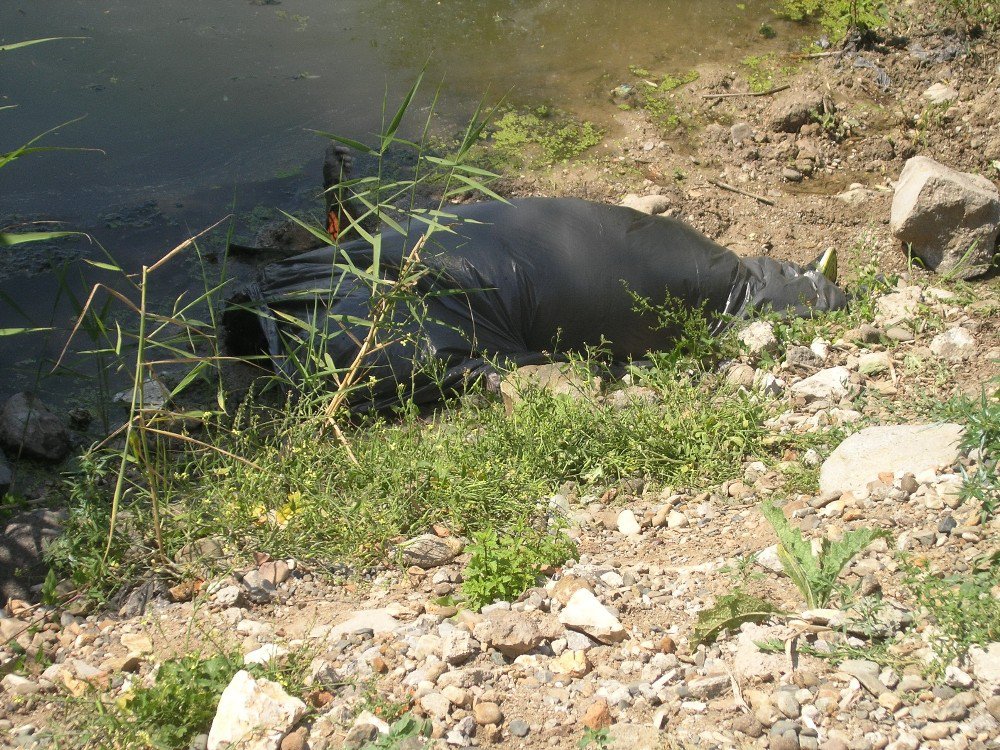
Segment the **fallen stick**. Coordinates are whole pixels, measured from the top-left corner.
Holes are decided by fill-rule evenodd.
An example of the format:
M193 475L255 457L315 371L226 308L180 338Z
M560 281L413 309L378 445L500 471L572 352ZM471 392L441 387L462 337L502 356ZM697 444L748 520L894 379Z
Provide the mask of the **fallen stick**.
M718 99L736 97L753 97L768 96L790 88L790 84L784 84L762 92L735 92L716 94L702 94L703 98L708 99Z
M748 192L726 183L719 181L710 179L709 182L714 185L722 189L736 193L756 200L766 205L772 206L776 205L774 201L768 198Z

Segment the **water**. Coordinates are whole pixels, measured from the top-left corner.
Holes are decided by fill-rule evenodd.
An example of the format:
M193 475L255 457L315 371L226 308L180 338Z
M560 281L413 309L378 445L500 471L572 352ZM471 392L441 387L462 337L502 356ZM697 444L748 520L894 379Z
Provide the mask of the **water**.
M309 130L328 130L366 141L379 129L384 99L393 107L425 65L428 84L413 119L424 116L434 88L440 83L440 107L446 122L462 123L483 96L527 103L543 102L599 120L612 114L607 92L628 76L629 64L677 73L710 61L734 62L763 44L757 30L762 21L772 22L769 0L447 0L160 0L46 0L8 0L0 5L0 44L41 37L81 37L0 53L0 105L18 105L0 113L0 151L6 151L67 120L83 118L46 137L46 146L89 146L103 151L30 155L0 170L0 226L18 217L55 219L92 234L127 264L155 256L235 207L244 211L257 204L294 206L316 192L323 141ZM73 306L58 301L53 274L34 274L47 263L27 249L24 262L7 263L7 278L0 282L0 328L30 323L65 330ZM32 371L57 347L52 339L44 355L22 338L0 342L0 397L5 373ZM69 287L81 295L100 274L86 268ZM23 316L3 304L3 294L19 303ZM183 288L183 280L172 279L162 289Z

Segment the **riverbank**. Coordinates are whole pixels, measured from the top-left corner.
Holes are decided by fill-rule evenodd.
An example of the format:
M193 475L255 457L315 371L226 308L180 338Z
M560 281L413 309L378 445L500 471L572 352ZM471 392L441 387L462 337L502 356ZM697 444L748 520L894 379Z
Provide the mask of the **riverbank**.
M170 489L155 518L133 462L111 558L103 560L116 463L92 455L66 498L51 484L28 507L70 502L68 530L51 552L59 573L40 588L48 603L10 602L3 618L1 722L9 747L210 747L259 730L247 747L287 750L350 747L756 747L774 750L911 750L918 747L990 750L1000 734L1000 630L996 461L1000 362L1000 294L995 275L969 281L925 271L907 257L888 227L894 184L910 156L925 155L962 171L1000 178L1000 42L995 33L973 38L932 31L918 17L872 46L830 50L799 60L734 61L731 69L637 70L612 106L627 137L595 146L582 161L502 179L503 195L569 195L636 204L684 219L738 252L807 261L833 246L856 299L849 313L796 322L767 319L710 347L716 361L664 360L623 380L593 379L586 368L537 374L541 383L472 397L432 417L412 414L334 439L316 440L315 426L250 415L226 433L186 432L186 414L164 424L173 435L213 437L231 455L192 448L157 476ZM868 538L849 553L800 544L760 511L770 499L809 541ZM795 554L801 566L842 557L823 574L796 575Z

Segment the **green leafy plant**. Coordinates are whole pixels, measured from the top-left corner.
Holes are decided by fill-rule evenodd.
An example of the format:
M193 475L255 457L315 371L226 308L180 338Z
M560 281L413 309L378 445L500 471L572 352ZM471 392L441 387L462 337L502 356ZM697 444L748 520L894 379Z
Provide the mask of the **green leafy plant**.
M538 581L541 566L561 564L576 552L575 544L560 531L553 534L543 533L521 524L508 534L499 534L494 528L475 533L468 548L471 558L463 574L464 580L462 591L468 604L476 610L497 600L514 601Z
M814 551L813 543L805 539L799 530L791 526L780 508L769 501L762 505L762 513L771 525L779 539L778 556L784 570L805 598L808 609L822 608L828 604L840 573L850 560L877 538L890 538L889 532L879 529L865 528L846 532L841 540L833 541L825 538L820 541L818 550Z
M932 647L935 653L934 670L940 673L955 659L963 657L972 645L983 645L1000 640L1000 600L993 594L1000 583L1000 553L993 553L974 562L971 571L950 575L934 572L926 561L903 560L904 582L917 606L923 608L926 617L935 627L930 631Z
M885 28L889 19L889 3L884 0L782 0L777 11L780 15L795 21L817 21L835 42L841 40L853 29L870 32Z
M700 611L693 631L692 642L695 645L712 643L723 630L735 628L746 622L761 623L782 612L768 601L737 588L729 593L718 597L714 606Z
M416 737L430 738L432 730L432 722L428 719L420 719L407 712L392 724L388 733L380 736L372 742L363 746L364 750L394 750L403 746L406 740Z
M673 335L673 345L671 349L650 353L651 358L667 368L695 366L699 368L716 363L735 354L735 346L733 337L725 333L728 320L721 316L712 316L706 312L707 300L696 307L667 292L662 303L657 303L632 291L626 286L626 290L631 297L633 310L644 317L651 329L670 331Z
M984 388L977 399L963 394L951 400L935 411L945 418L961 422L965 427L962 438L961 447L966 451L977 451L980 464L975 472L963 471L962 499L979 501L981 522L985 523L1000 510L1000 477L998 473L997 460L1000 456L1000 398L988 396Z
M607 728L603 728L597 729L587 728L578 742L576 746L582 750L589 748L595 748L595 750L608 750L614 745L610 732Z
M74 731L73 745L84 747L116 747L125 750L171 750L187 747L198 734L207 732L215 715L221 694L239 669L241 660L237 654L221 653L206 659L192 655L164 661L160 666L154 682L150 685L138 684L112 704L106 704L94 699L81 699L71 711L70 720Z

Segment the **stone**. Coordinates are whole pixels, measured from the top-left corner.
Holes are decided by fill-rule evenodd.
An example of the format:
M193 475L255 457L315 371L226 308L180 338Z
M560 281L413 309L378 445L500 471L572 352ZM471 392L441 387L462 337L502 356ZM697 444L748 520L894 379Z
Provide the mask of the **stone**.
M126 633L121 636L120 641L121 645L125 647L129 654L141 655L150 654L154 651L153 643L150 637L144 634L138 633Z
M943 83L935 83L923 92L921 96L928 103L932 105L940 105L953 102L959 98L959 92L953 88Z
M776 708L788 719L798 719L801 713L801 707L799 702L791 692L787 690L779 690L774 697L773 701Z
M446 719L451 709L451 702L444 694L437 692L431 692L421 697L419 701L420 707L430 716L437 719Z
M924 156L915 156L906 162L895 190L890 217L890 229L897 238L930 269L943 274L964 279L972 278L988 270L995 251L1000 224L1000 192L990 180L981 176L957 171Z
M45 549L61 534L65 516L63 512L43 509L18 513L6 525L0 538L0 605L11 599L31 600L31 588L44 580L48 570L44 557Z
M731 126L730 131L731 139L734 145L739 146L746 142L751 142L755 140L755 134L751 126L746 122L738 122Z
M937 740L941 740L954 734L957 728L956 724L949 722L928 722L921 730L921 736L926 740L932 741Z
M518 368L504 377L500 385L500 390L507 413L512 413L513 407L522 400L522 394L528 389L539 389L544 390L556 396L565 396L571 398L592 398L600 393L601 379L597 377L586 377L568 363L555 363L543 365L527 365Z
M727 369L725 375L727 382L731 385L738 388L751 388L754 384L756 377L756 372L754 368L744 363L736 363Z
M581 650L574 650L566 649L550 663L550 668L553 673L562 675L566 675L573 678L579 678L585 676L589 670L589 665L585 651Z
M973 686L974 681L970 675L961 669L953 665L949 665L945 671L945 682L948 687L963 689L968 689Z
M823 494L839 491L846 492L861 488L878 479L881 473L911 473L916 475L924 471L950 466L958 459L963 427L952 422L926 425L893 425L868 427L848 437L835 449L823 464L820 471L820 490Z
M13 456L21 455L42 460L56 462L63 460L71 451L71 442L68 430L59 418L40 400L30 393L20 392L10 397L0 411L0 443L8 448Z
M793 133L797 132L805 125L813 121L816 116L825 111L829 104L825 106L823 93L818 90L793 88L779 93L772 98L766 113L766 121L771 131Z
M586 727L595 731L609 727L612 723L612 719L608 702L605 698L600 698L589 705L581 718L581 723Z
M583 633L605 644L620 642L627 637L627 633L617 617L599 602L592 592L585 589L581 589L574 593L567 604L559 613L559 621L569 628Z
M784 568L777 553L778 545L776 544L760 550L754 557L756 563L767 570L780 575L784 575Z
M732 662L732 670L734 675L741 684L753 683L770 679L772 675L779 675L787 670L787 657L783 654L763 653L756 644L776 638L783 640L789 636L787 629L746 623L741 626L736 639L736 650Z
M640 196L636 194L627 194L619 205L633 209L645 214L652 215L662 214L668 210L670 205L669 200L666 196L660 195L652 195Z
M221 541L213 537L203 537L181 547L175 554L174 558L177 563L183 565L193 565L202 564L224 559L226 555Z
M785 362L788 367L812 369L821 366L822 362L822 358L816 355L811 348L806 346L796 345L788 348L785 357Z
M0 682L0 686L8 695L23 697L38 693L41 689L38 683L19 675L11 673L4 676Z
M1000 696L995 696L988 699L985 705L987 710L994 719L1000 722Z
M618 515L617 522L617 527L620 533L626 536L635 536L639 535L641 531L641 527L633 512L629 509L625 509Z
M822 370L792 385L789 390L792 395L802 397L808 402L819 400L838 402L851 393L850 380L850 371L845 367L839 366Z
M248 666L253 665L265 665L289 653L288 649L275 644L267 644L259 648L248 653L244 657L244 664Z
M503 720L503 714L500 708L496 703L490 702L479 702L474 705L473 710L473 715L477 724L482 725L492 724L497 725L501 724Z
M969 358L975 353L976 345L976 340L965 327L956 327L935 336L930 345L931 352L938 357L952 361L961 361Z
M464 545L460 540L454 537L439 537L433 534L423 534L404 542L400 547L403 564L407 566L417 566L423 569L429 569L446 564L461 553Z
M544 642L559 637L563 630L551 616L533 616L529 613L506 610L492 610L485 614L484 619L474 627L473 634L476 639L488 646L496 649L509 658L514 658L532 651Z
M306 713L308 707L300 700L288 695L280 684L264 679L255 679L247 672L241 669L233 678L222 694L208 737L207 750L222 750L230 746L239 747L243 750L278 750L282 739Z
M670 745L665 742L660 730L648 725L625 722L613 725L610 729L609 748L626 748L630 750L661 750Z
M282 740L279 746L280 750L306 750L308 746L306 741L307 731L304 727L301 727L286 735Z
M452 665L460 665L479 652L479 645L468 631L458 627L442 625L440 632L441 638L440 656L443 660Z
M520 719L515 719L508 724L508 729L513 736L522 738L528 735L530 731L528 723Z
M879 679L880 668L878 664L869 660L849 659L842 662L837 666L839 670L857 679L862 686L876 697L887 691L886 687Z
M1000 695L1000 642L986 644L985 648L974 645L969 651L969 664L980 691L987 694Z
M666 520L666 525L668 529L674 529L687 527L689 523L687 517L682 512L675 510L671 510L668 514Z
M346 620L333 626L326 634L328 640L335 641L346 635L361 631L371 631L376 635L382 633L394 631L400 624L398 620L390 614L387 608L356 611Z
M755 321L743 328L738 335L738 339L746 348L750 355L759 355L765 353L773 354L777 352L779 344L774 332L773 324L763 321Z
M858 360L858 372L863 375L869 376L876 375L889 371L892 366L892 358L887 352L873 352L861 355Z
M578 590L582 588L592 591L593 589L590 582L577 576L569 575L565 575L555 583L552 592L552 597L558 601L563 605L567 604L574 593Z
M148 379L141 384L139 391L135 398L136 407L151 410L162 409L171 399L170 389L156 380ZM133 404L134 389L130 388L117 393L112 398L113 402Z

